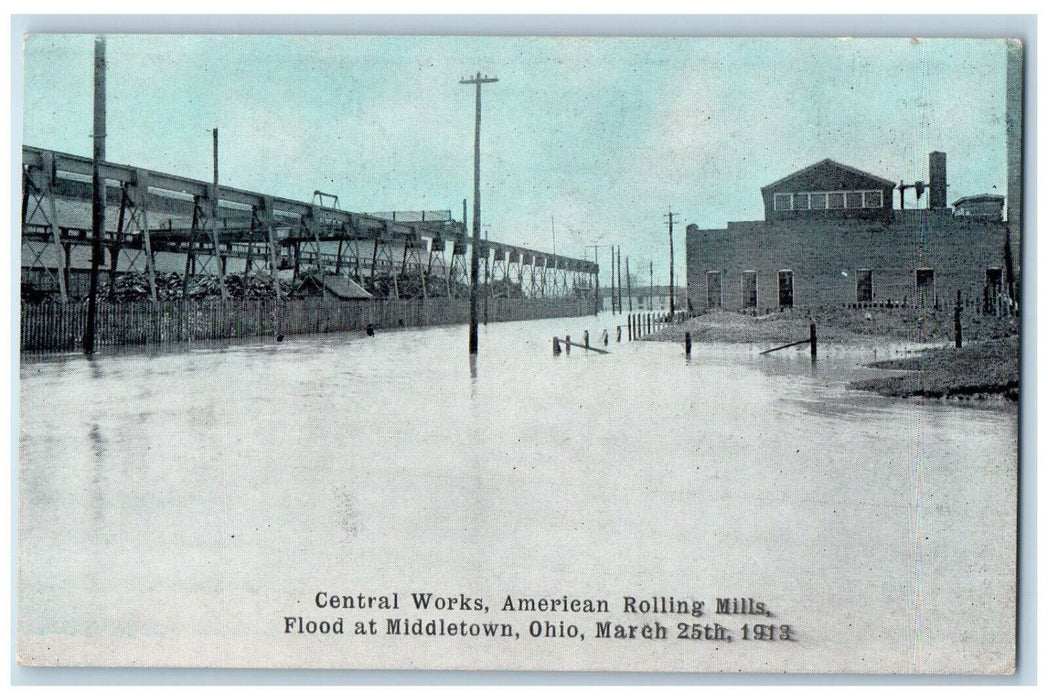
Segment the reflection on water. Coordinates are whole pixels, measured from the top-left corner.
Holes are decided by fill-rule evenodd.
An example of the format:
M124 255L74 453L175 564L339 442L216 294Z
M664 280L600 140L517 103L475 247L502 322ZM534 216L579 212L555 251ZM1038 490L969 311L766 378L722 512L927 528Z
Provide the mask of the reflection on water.
M814 639L831 640L844 669L933 669L948 663L960 624L993 635L1010 633L1012 592L1001 588L1013 573L1017 413L1012 406L984 409L889 399L845 389L850 380L873 376L874 349L822 344L814 366L803 348L760 357L766 347L696 343L689 362L677 344L614 342L616 322L606 316L497 324L480 328L480 357L468 360L465 327L287 338L283 341L80 359L76 356L22 364L19 446L20 632L45 659L64 633L133 640L175 636L215 663L281 663L289 652L262 631L318 585L365 589L465 588L494 597L506 593L762 595ZM609 329L609 356L577 349L553 357L551 337L601 338ZM807 647L753 657L796 669L822 658ZM147 661L165 645L129 643L135 658ZM315 652L335 665L346 663L337 646ZM912 347L879 347L880 360ZM240 630L236 650L225 643L230 629ZM600 648L578 651L601 659Z

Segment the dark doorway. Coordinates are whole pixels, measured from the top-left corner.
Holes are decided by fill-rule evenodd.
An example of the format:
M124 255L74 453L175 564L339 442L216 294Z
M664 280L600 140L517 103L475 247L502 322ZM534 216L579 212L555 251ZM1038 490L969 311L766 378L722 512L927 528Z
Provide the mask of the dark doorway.
M722 284L720 271L707 271L707 307L712 308L718 308L722 306Z
M756 271L743 271L742 277L743 308L756 308L758 300L757 293L757 275Z
M857 274L856 299L858 303L873 302L872 270L867 269L858 269Z
M793 307L794 299L793 272L790 270L780 270L778 273L778 287L779 307L783 309Z
M930 268L921 268L916 270L915 275L917 299L920 308L926 308L933 307L935 302L934 277L934 270Z
M983 309L984 313L993 313L1003 290L1003 276L1001 268L992 267L986 269L986 283L984 293L984 298Z
M996 297L996 295L1001 293L1002 289L1002 283L1003 279L1002 268L986 268L986 283L989 292L992 297Z

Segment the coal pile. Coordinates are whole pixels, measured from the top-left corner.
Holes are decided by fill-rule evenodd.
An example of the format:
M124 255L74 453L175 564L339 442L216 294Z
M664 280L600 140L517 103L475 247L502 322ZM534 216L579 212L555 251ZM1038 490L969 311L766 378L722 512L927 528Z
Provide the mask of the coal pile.
M482 284L478 286L478 293L481 297L488 296L492 298L522 298L524 297L522 284L508 281L499 280L490 283L490 292L488 285Z
M391 298L410 299L427 297L431 298L448 296L448 283L443 277L432 275L427 275L422 279L417 275L396 275L396 285L394 289L394 275L388 275L376 276L375 280L365 281L364 288L376 298ZM455 298L469 298L469 286L458 282L452 282L450 286L451 296ZM422 291L425 284L425 295Z
M155 274L158 300L221 297L221 288L218 275L206 275L192 276L186 286L183 276L176 272ZM112 285L102 285L99 296L112 302L123 302L145 300L150 298L148 275L140 272L127 272L117 276ZM246 275L232 274L225 277L226 290L231 298L265 299L274 297L273 278L266 274L256 274ZM280 280L281 296L287 297L291 291L290 283Z

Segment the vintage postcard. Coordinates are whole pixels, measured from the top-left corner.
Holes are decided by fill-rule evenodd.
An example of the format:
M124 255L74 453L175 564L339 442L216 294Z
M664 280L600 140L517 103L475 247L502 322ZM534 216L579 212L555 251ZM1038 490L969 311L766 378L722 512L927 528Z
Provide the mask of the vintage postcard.
M1019 336L1023 282L1022 172L1023 44L1013 39L651 38L28 34L24 40L16 603L18 663L30 666L103 666L952 674L1010 674L1016 665Z

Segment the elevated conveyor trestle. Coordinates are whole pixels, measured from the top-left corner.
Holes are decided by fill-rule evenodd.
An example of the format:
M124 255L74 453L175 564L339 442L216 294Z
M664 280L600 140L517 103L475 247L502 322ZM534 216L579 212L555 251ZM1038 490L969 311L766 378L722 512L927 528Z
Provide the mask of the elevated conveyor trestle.
M424 211L420 219L397 220L397 214L386 216L341 211L334 196L316 192L312 202L302 202L104 161L99 168L110 204L102 244L108 256L109 292L115 292L115 280L122 271L143 273L148 280L148 299L158 300L157 268L183 273L183 296L189 292L190 278L214 274L225 296L230 263L245 274L268 271L276 281L279 271L290 269L295 279L303 273L303 265L321 274L348 275L364 288L389 287L379 292L398 299L418 281L417 296L463 296L469 284L468 259L470 241L463 223L451 221L447 212L433 219ZM23 149L22 254L23 279L31 279L43 293L70 300L72 278L83 281L85 251L92 243L90 215L92 159L24 145ZM499 294L544 297L573 293L559 262L570 259L488 241L490 286Z

